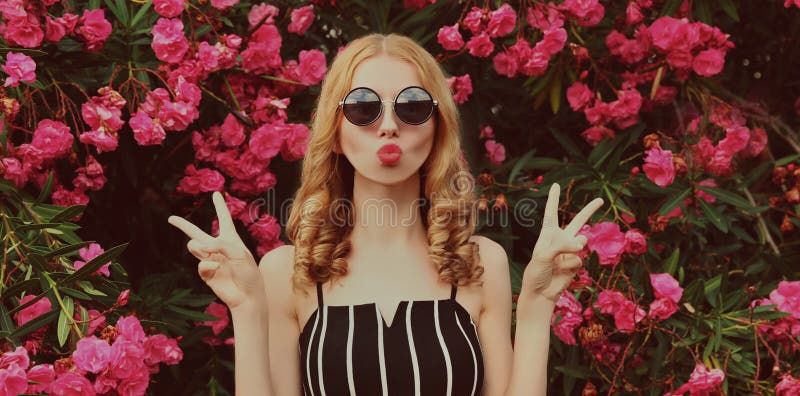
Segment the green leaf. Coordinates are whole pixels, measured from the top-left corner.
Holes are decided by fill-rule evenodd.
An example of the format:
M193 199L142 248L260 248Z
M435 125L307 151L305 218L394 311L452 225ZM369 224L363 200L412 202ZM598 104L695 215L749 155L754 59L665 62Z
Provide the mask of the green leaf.
M49 196L52 189L53 182L54 178L54 171L48 172L48 176L44 187L41 191L38 197L35 202L38 203L42 202Z
M727 190L716 188L701 186L700 185L699 189L715 197L721 201L742 209L747 210L752 208L753 206L749 201L742 197L738 195Z
M555 129L551 127L552 128L548 128L552 135L570 156L577 159L584 157L578 147L567 134Z
M203 312L194 311L172 305L166 305L165 309L174 313L187 319L198 321L215 321L220 319L215 316L207 314Z
M781 158L775 161L774 165L777 166L784 166L797 160L800 159L800 154L794 154L796 155L792 155Z
M18 295L23 291L30 291L39 284L39 279L37 278L30 279L15 283L11 286L2 290L2 294L0 294L0 300L7 298L9 296L14 296ZM0 301L1 306L2 301Z
M69 335L70 331L70 325L74 311L73 299L68 296L63 296L62 300L64 304L64 309L60 311L57 326L57 335L59 346L64 346Z
M727 15L731 17L734 21L739 22L740 20L737 10L736 5L730 0L719 0L719 3Z
M87 293L92 295L105 297L107 294L94 288L94 287L91 282L87 281L80 281L76 282L79 286L83 290Z
M80 243L67 245L60 248L54 250L44 255L43 257L48 258L53 258L58 257L69 254L82 248L89 246L93 241L86 241Z
M141 8L136 13L131 21L131 26L132 28L136 28L139 22L146 14L148 10L152 4L152 1L147 1L147 2L143 4Z
M659 16L672 16L678 8L682 1L683 0L667 0L664 5L664 6L661 10Z
M671 254L663 264L663 271L673 276L674 276L678 264L680 253L680 248L675 248Z
M704 294L707 300L712 307L717 307L717 297L720 291L721 279L722 274L719 274L709 280L704 281Z
M82 280L90 275L105 264L119 256L129 244L125 243L107 250L103 253L91 260L78 270L57 282L60 284L65 284L77 280Z
M64 293L75 298L81 299L82 300L91 301L92 297L89 295L80 291L71 288L65 287L62 286L59 290Z
M12 334L16 329L13 322L4 305L0 302L0 330L7 333ZM11 340L15 345L19 345L19 341L15 338Z
M60 312L60 308L54 308L54 309L33 319L17 329L11 333L10 337L19 338L29 333L49 324L58 318Z
M508 183L511 184L515 181L516 177L528 160L534 155L536 150L531 150L527 152L516 162L509 175Z
M48 223L44 223L24 224L16 228L16 233L22 233L30 231L39 230L50 228L57 227L61 225L61 223L54 223L50 222Z
M691 191L691 188L688 188L679 194L674 195L672 199L668 200L659 210L658 213L663 216L667 215L670 212L675 208L688 196Z
M705 215L718 229L724 233L728 234L728 227L727 223L720 212L714 207L702 199L697 199L697 202L699 202L702 210Z
M562 91L562 86L561 75L555 77L550 87L549 98L551 107L553 114L557 114L560 108L561 100L563 92Z
M58 222L71 219L76 216L82 214L87 205L75 205L65 208L53 216L50 220L50 222Z

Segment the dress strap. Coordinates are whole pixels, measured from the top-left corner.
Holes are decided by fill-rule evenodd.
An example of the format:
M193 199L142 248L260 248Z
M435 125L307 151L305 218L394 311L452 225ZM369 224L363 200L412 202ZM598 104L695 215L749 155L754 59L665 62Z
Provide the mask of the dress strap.
M323 305L323 298L322 285L319 281L318 283L317 281L316 286L318 301L318 306L321 308Z
M457 291L457 287L456 285L452 285L451 288L451 294L450 298L451 300L455 300L456 295Z

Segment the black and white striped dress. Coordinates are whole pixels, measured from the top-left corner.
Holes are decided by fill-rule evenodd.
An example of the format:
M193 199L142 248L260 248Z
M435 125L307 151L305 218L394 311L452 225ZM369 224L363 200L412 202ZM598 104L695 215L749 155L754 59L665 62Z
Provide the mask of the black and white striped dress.
M401 301L389 327L374 303L332 306L323 304L321 284L317 282L318 307L308 320L300 334L299 345L304 396L471 396L480 395L483 382L483 361L476 327L468 311L455 300L457 287L453 286L450 299Z

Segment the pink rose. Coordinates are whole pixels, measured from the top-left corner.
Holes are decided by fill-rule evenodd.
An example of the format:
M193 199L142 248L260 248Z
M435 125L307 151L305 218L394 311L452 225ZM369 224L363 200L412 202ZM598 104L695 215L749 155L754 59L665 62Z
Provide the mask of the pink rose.
M750 138L747 145L741 153L742 156L747 157L754 157L759 155L763 150L766 146L768 137L764 129L760 127L757 127L750 130Z
M625 235L621 231L618 224L611 222L602 222L594 225L585 234L587 238L586 248L598 254L600 264L606 266L615 266L620 262L621 257L625 250Z
M77 343L75 351L72 354L72 359L78 369L96 374L106 369L110 363L111 347L106 340L100 339L92 335L92 336L80 339Z
M28 56L22 53L8 52L5 63L2 68L4 72L8 74L4 84L4 87L12 86L17 87L20 81L31 83L36 80L36 63Z
M593 147L595 146L606 137L614 139L615 135L615 132L607 127L601 125L599 126L593 126L588 128L581 133L581 135L587 143L589 143Z
M516 25L517 16L515 11L509 4L505 3L500 8L490 13L490 19L486 31L490 37L502 37L512 32Z
M561 294L556 304L551 320L551 327L555 335L563 342L569 345L577 345L577 341L575 335L575 331L583 322L582 312L583 308L579 302L574 297L571 293L566 292Z
M79 254L84 261L77 260L72 264L76 271L83 267L87 263L105 251L99 244L95 243L91 243L89 248L82 248L79 250ZM112 262L107 262L94 272L93 271L93 275L98 275L102 274L109 278L110 272L109 267Z
M482 29L484 12L483 9L473 6L462 21L463 25L468 29L476 36Z
M19 346L13 351L4 352L0 357L0 369L5 369L14 364L26 371L30 365L30 360L28 356L28 352L23 346Z
M662 150L655 147L646 151L645 163L642 167L647 177L657 185L663 187L669 186L673 181L676 173L672 159L672 152L669 150Z
M647 241L645 236L640 230L636 229L630 229L625 234L625 246L624 248L625 252L633 254L638 254L640 255L646 253L647 249Z
M502 143L498 143L494 140L490 139L486 140L484 145L487 153L486 155L494 165L500 165L505 159L505 148Z
M189 44L183 32L184 26L180 19L173 19L159 18L152 29L153 39L151 46L159 60L169 63L179 63L189 48Z
M95 396L96 393L92 384L87 378L73 371L68 371L59 375L51 385L51 389L52 395L59 396L74 396L78 395L85 396Z
M310 137L310 129L304 124L287 124L283 130L285 131L281 153L282 158L287 161L295 161L304 157Z
M533 50L544 53L549 57L558 53L565 47L567 39L567 34L565 29L559 27L546 30L543 39L537 43Z
M594 98L592 91L583 82L577 81L567 89L566 95L571 108L575 111L579 111L591 103Z
M184 10L184 0L153 0L154 11L160 15L167 18L172 18L176 17L181 14Z
M692 69L699 75L707 77L715 75L721 72L724 66L724 61L725 53L719 49L711 48L702 51L695 56L692 62Z
M211 6L219 10L223 11L230 7L239 3L239 0L211 0Z
M719 369L710 370L701 363L697 363L694 370L690 375L689 381L684 384L671 394L675 395L679 394L683 394L688 391L691 395L700 394L710 394L710 392L719 388L725 378L725 374Z
M27 372L27 380L35 383L29 384L25 393L49 393L51 384L55 378L55 372L52 364L41 364L33 367Z
M787 373L782 376L780 382L776 385L775 392L776 396L795 396L800 394L800 379L795 378ZM800 0L797 0L798 2L797 6L800 7Z
M276 127L270 124L265 124L260 127L251 133L249 143L249 151L258 158L262 160L267 160L276 156L279 152L283 143L283 139Z
M140 146L161 144L166 137L166 133L158 121L151 118L142 110L139 110L134 116L129 119L129 124L132 130L134 138Z
M207 314L214 316L218 318L218 320L200 322L199 325L210 326L214 335L218 335L229 325L228 309L226 305L215 302L211 302L207 307L204 312Z
M128 340L139 343L143 341L146 336L139 320L136 316L131 315L119 318L115 326L118 333L117 341L121 337Z
M22 394L25 392L28 386L28 381L24 369L15 364L11 364L10 366L0 369L0 395L5 395L14 396Z
M14 317L18 326L21 326L33 319L52 310L51 302L47 297L43 297L31 305L17 312ZM37 296L29 294L21 298L18 305L22 305L34 299Z
M71 152L74 137L70 132L69 127L61 122L48 119L43 119L38 124L33 136L31 145L40 150L44 159L55 159L67 156Z
M201 65L205 71L212 71L219 67L219 61L222 54L220 50L217 46L213 46L204 41L199 44L198 51L196 54L196 59Z
M472 36L465 46L469 49L469 54L476 57L488 57L494 50L494 44L491 40L489 36L485 31L479 34Z
M633 25L641 22L644 18L644 16L639 5L635 2L629 2L626 11L626 23L629 25Z
M3 33L3 37L10 45L18 45L27 48L35 48L40 46L44 36L44 31L41 30L39 18L36 13L31 12L26 15L24 9L22 9L23 15L19 18L10 19L6 25Z
M454 24L453 26L444 26L439 29L437 36L437 40L440 45L446 50L456 51L460 49L464 46L464 42L461 34L458 29L458 24Z
M621 305L619 310L613 313L616 327L623 333L629 333L633 332L636 323L638 323L647 316L647 313L635 303L626 299Z
M800 281L779 281L777 288L770 293L770 298L773 304L777 305L776 310L790 313L792 317L800 319Z
M451 90L454 94L453 95L455 102L459 104L462 104L467 101L469 96L473 91L473 89L470 74L466 74L461 76L456 77L456 76L451 77L447 80Z
M146 390L149 386L150 374L145 366L141 366L143 367L135 371L133 375L123 379L118 384L116 389L120 396L133 396L144 395Z
M662 273L658 274L650 274L650 279L654 292L655 297L659 299L665 298L675 303L679 302L682 296L683 290L679 285L678 281L676 280L670 275L666 273Z
M500 52L494 56L493 61L493 65L495 70L499 75L503 75L507 77L512 78L516 76L519 67L517 59L505 51L504 52Z
M670 317L680 309L677 304L671 300L667 298L660 298L653 301L650 305L650 312L648 313L648 317L656 321L664 320Z
M172 365L179 363L183 357L183 352L178 345L176 340L159 333L151 336L146 337L143 346L145 353L145 363L148 365L153 365L161 363Z
M315 85L322 81L327 71L327 67L325 55L319 50L313 49L311 50L301 50L298 56L299 63L297 69L300 82L307 85Z
M313 23L315 18L313 7L313 5L308 5L297 9L293 9L291 13L291 21L287 28L287 31L301 35L303 35Z
M97 51L101 50L106 40L110 35L112 31L112 26L110 22L105 19L104 11L101 9L95 9L93 10L85 10L79 21L79 25L75 31L82 40L85 41L85 49L88 51Z
M111 363L109 369L116 378L123 379L137 375L142 370L147 370L144 360L145 353L141 341L134 341L124 338L118 338L111 347Z
M272 5L265 3L261 3L251 7L248 15L248 19L249 25L251 29L253 28L263 21L264 24L273 24L274 22L273 18L279 14L279 9Z

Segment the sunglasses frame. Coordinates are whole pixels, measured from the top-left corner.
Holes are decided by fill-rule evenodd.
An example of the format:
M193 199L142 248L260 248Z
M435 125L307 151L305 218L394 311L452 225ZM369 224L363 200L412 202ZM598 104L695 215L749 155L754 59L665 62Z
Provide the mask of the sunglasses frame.
M407 90L413 88L418 88L425 92L432 100L432 105L431 110L424 120L418 123L411 123L404 120L398 114L398 118L403 122L409 125L421 125L428 121L433 115L438 107L438 102L427 90L422 87L413 85L402 89L398 93L394 99L388 100L380 100L381 104L379 112L370 122L361 124L362 123L355 123L345 114L344 109L345 100L350 94L359 89L365 89L370 91L375 94L376 97L380 98L377 92L371 88L362 86L354 88L345 95L345 99L339 101L338 106L341 109L344 116L351 123L358 126L367 126L372 124L382 117L384 109L383 103L387 102L391 102L393 111L397 114L396 106L396 102L400 95Z

